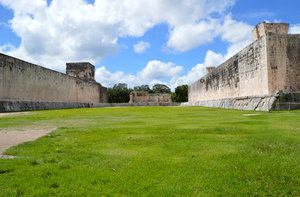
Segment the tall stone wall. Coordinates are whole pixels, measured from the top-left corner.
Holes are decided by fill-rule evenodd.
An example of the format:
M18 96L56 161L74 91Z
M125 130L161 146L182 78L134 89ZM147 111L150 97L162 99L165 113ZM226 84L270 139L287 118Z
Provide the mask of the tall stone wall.
M194 102L198 101L237 97L253 95L259 95L268 94L268 80L267 76L268 70L267 65L266 42L266 37L262 37L257 41L253 43L231 58L218 67L217 67L206 75L194 83L189 86L189 102Z
M290 35L285 35L273 34L271 35L267 35L267 53L268 65L269 93L273 93L279 90L286 92L300 92L300 34Z
M196 105L216 107L240 109L263 110L270 111L268 110L300 109L299 94L300 96L300 34L287 34L289 25L285 23L260 23L252 30L254 42L218 67L210 71L203 77L189 86L189 102L182 105Z
M84 103L92 102L95 103L103 103L107 102L107 89L98 83L91 81L90 82L48 69L8 56L0 53L0 100L5 101L17 101L40 102L51 102Z

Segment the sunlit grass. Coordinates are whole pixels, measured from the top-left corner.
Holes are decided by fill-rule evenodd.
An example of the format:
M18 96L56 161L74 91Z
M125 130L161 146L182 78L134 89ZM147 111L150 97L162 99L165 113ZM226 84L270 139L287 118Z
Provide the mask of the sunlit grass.
M255 112L194 107L137 107L135 108L107 108L40 111L25 115L0 117L0 130L23 129L29 127L57 127L57 130L33 142L28 142L7 150L5 154L16 155L18 159L0 160L0 196L38 196L53 195L80 196L84 195L93 196L105 195L112 196L126 195L131 196L264 196L300 196L300 111L278 112ZM256 114L251 117L247 114Z

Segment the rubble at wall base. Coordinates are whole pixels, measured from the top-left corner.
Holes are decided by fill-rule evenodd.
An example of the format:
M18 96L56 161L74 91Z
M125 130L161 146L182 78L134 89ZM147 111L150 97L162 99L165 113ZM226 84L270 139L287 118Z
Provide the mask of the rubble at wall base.
M258 111L274 111L289 110L293 110L300 109L300 93L286 93L279 91L275 94L261 95L251 96L231 98L218 99L214 100L208 100L182 103L181 106L199 106L210 107L230 109L251 110Z

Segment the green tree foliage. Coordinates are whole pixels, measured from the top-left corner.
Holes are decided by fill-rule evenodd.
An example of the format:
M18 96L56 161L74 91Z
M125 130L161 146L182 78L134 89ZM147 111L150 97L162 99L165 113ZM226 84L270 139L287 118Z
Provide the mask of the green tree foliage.
M111 103L128 103L130 99L130 93L134 90L128 88L126 83L125 83L114 84L113 88L108 88L108 102Z
M188 85L181 85L183 86L179 86L175 88L175 95L172 94L172 101L175 102L187 102L188 100Z
M155 84L152 89L153 91L153 93L171 93L171 89L167 86L163 84Z
M134 89L135 92L149 92L151 90L148 85L142 85L140 86L135 86Z

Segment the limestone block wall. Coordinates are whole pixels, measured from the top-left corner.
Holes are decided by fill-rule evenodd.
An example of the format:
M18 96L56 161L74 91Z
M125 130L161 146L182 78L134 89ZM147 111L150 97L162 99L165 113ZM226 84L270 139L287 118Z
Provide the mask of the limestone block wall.
M267 76L268 70L267 65L266 42L266 37L261 37L259 40L253 43L212 71L200 79L189 86L189 102L194 102L204 100L211 100L215 99L228 98L252 95L257 95L268 94L268 80Z
M94 77L95 73L95 69L94 65L91 64L87 62L80 62L76 63L66 63L66 73L67 75L83 79L89 81L94 81L95 79Z
M107 89L96 82L90 82L48 69L8 56L0 53L0 100L28 101L41 102L86 102L103 103L107 102Z
M171 95L172 94L150 94L146 92L132 92L130 95L130 99L129 103L170 103L172 102Z
M278 91L293 93L294 92L300 92L300 35L276 34L266 34L218 67L213 70L205 76L189 86L189 102L194 102L208 100L258 95L273 94Z
M270 34L288 34L289 28L289 24L287 23L272 23L262 22L255 26L255 27L252 31L252 36L254 41L258 40L261 37Z
M267 53L268 65L269 93L273 93L281 89L284 92L300 92L300 34L290 35L278 35L273 34L271 35L267 35Z

